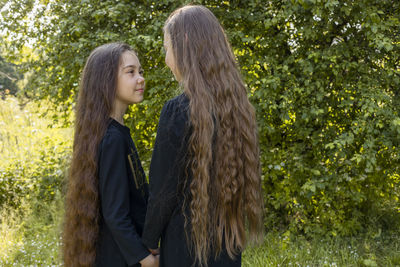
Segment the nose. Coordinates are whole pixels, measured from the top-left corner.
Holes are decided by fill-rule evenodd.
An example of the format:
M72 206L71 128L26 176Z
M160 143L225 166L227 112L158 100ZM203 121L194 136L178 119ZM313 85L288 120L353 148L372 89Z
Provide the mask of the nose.
M145 81L144 77L140 75L140 76L137 81L138 83L139 84L143 84Z

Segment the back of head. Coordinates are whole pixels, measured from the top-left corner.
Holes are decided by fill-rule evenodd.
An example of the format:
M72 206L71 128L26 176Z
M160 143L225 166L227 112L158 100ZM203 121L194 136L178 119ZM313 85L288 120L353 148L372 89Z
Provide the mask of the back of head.
M97 154L99 144L106 130L114 103L119 66L122 53L131 49L128 45L120 43L113 43L103 45L94 49L88 58L82 74L76 111L75 128L72 160L69 172L63 236L63 250L64 262L66 266L93 266L95 259L95 249L98 232L98 220L99 212L97 166Z
M193 179L190 185L191 199L189 206L191 222L190 238L198 263L205 265L210 252L210 247L215 248L216 256L223 248L222 243L231 257L243 250L247 241L245 225L249 225L250 240L256 239L262 231L262 203L258 140L254 109L248 100L247 91L242 79L234 56L223 29L214 14L204 6L186 6L173 12L165 24L164 31L169 35L175 60L176 69L180 73L182 86L189 99L192 133L189 140L189 152L192 157L189 166Z
M170 35L172 46L178 69L182 76L190 80L194 74L200 75L203 79L207 79L211 76L216 75L223 69L233 67L236 69L236 64L235 59L223 29L215 16L210 10L203 6L184 6L171 14L165 25L164 31Z

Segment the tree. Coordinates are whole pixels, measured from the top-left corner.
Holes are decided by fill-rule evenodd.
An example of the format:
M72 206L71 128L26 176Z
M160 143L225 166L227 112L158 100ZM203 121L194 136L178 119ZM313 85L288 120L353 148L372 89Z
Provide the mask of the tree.
M382 227L388 226L399 207L399 146L400 120L399 116L400 54L399 13L400 5L398 1L349 0L341 1L333 0L263 1L259 0L237 1L205 1L194 1L208 6L217 16L225 28L243 72L243 76L249 88L249 95L257 111L266 206L266 226L283 225L297 231L339 234L351 234L361 230L372 220ZM162 25L171 11L188 1L163 0L150 3L143 1L64 1L14 1L9 2L2 24L7 30L7 37L12 45L9 49L12 58L17 58L20 50L29 41L35 55L25 62L24 69L34 71L26 91L33 97L52 99L61 111L69 112L73 109L80 73L86 58L93 48L106 42L123 41L134 46L146 72L147 88L143 104L133 107L128 121L146 167L148 166L159 113L164 102L177 92L177 84L165 66L162 50ZM391 216L380 216L385 212Z
M399 117L398 93L399 83L399 3L391 1L270 1L262 7L259 1L252 1L253 5L233 5L220 9L220 14L231 33L239 60L245 71L246 81L252 93L252 99L257 109L260 127L261 153L268 211L269 225L279 221L306 232L329 232L333 234L350 234L360 230L372 220L378 221L375 225L388 226L389 216L380 216L389 209L393 211L398 207L399 183L398 169L399 157L398 127Z
M1 56L0 57L0 93L3 97L6 94L10 94L14 95L18 92L18 88L16 83L20 76L16 69L16 65L8 62ZM0 53L1 55L1 51L0 49Z
M15 82L16 82L17 78L18 77L16 72L15 71L15 65L13 65L5 61L4 58L0 57L0 92L4 93L7 92L7 93L15 95L17 91L17 86Z

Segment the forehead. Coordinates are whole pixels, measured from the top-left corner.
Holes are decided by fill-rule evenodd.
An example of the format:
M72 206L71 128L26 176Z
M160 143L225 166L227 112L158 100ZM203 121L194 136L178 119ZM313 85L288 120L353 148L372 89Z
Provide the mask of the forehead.
M122 67L128 66L131 65L138 67L140 66L140 64L139 60L134 52L130 51L126 51L122 53L121 58L121 62L120 62Z

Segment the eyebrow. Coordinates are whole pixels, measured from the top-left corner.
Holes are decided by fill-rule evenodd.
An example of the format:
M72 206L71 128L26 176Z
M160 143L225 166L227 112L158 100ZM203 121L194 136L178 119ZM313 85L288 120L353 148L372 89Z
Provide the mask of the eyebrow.
M138 67L135 65L128 65L124 67L123 68L123 69L130 68L136 69ZM140 67L139 65L139 69L142 69L141 65Z

